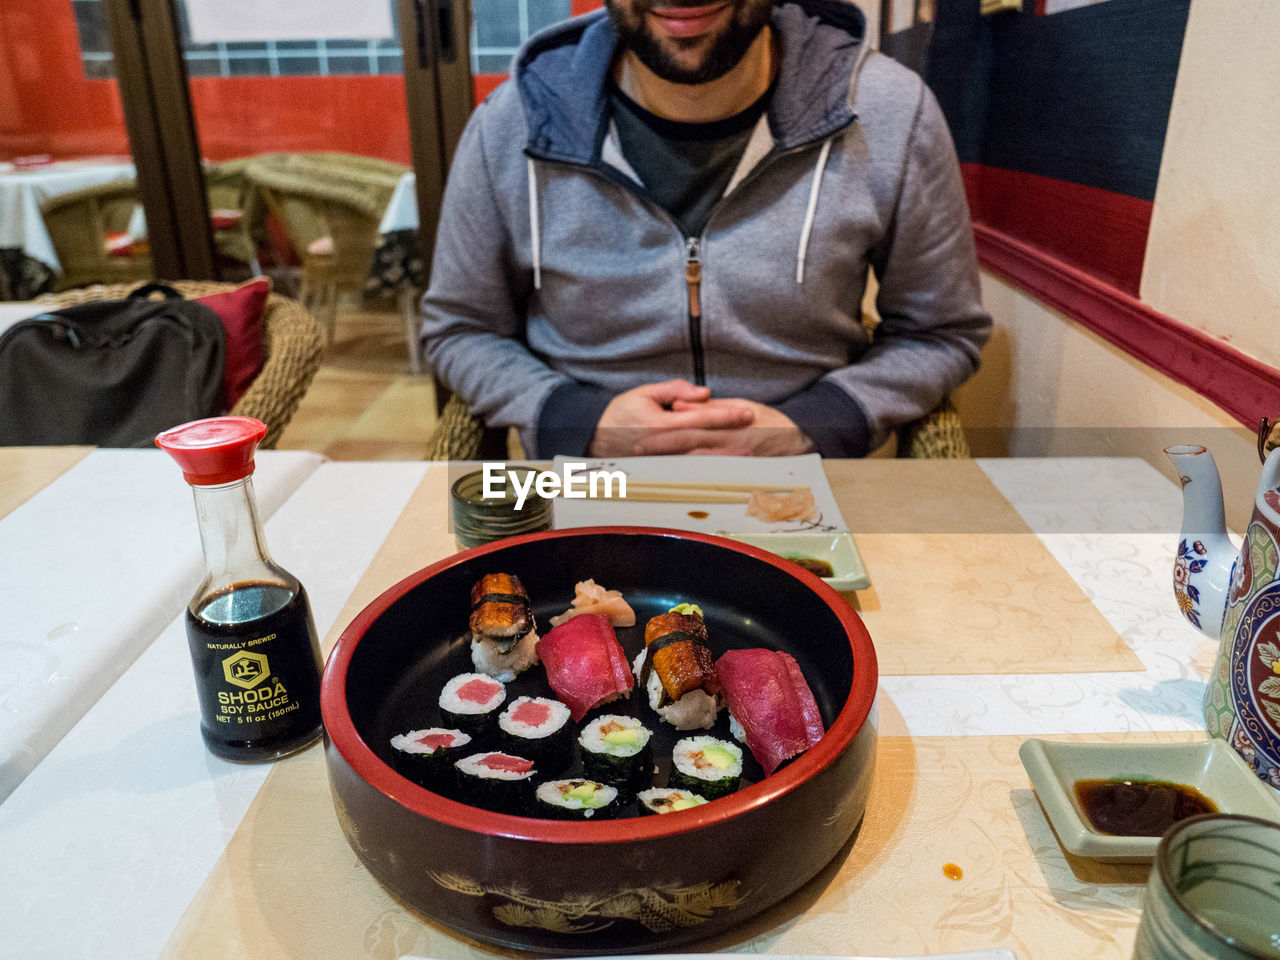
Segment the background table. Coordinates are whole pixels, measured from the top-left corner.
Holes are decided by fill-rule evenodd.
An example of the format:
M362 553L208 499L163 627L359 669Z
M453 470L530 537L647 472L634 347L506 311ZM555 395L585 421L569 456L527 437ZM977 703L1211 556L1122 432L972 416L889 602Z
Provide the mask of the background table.
M825 468L871 573L872 589L848 595L868 624L880 657L879 755L865 821L857 838L805 888L732 934L693 948L749 952L906 954L1011 946L1021 958L1128 958L1145 868L1101 865L1063 854L1016 758L1025 736L1142 741L1202 738L1199 704L1214 646L1181 619L1172 600L1169 573L1181 508L1177 486L1139 460L828 461ZM413 954L459 960L504 955L409 914L368 875L342 837L329 798L322 752L317 746L269 767L228 765L203 751L181 619L176 617L0 807L0 895L6 922L0 957L387 958ZM449 470L445 465L321 463L271 516L266 533L275 557L307 583L327 650L355 613L397 579L454 550L447 514ZM1065 612L1087 636L1088 656L1077 660L1068 633L1042 638ZM948 862L963 868L961 880L943 874Z
M49 275L60 272L60 263L41 213L41 205L51 197L104 183L132 179L136 174L134 164L115 158L60 161L28 169L0 169L0 251L6 251L5 265L10 273L10 297L24 299L42 291L35 289L23 289L40 278L13 276L11 272L23 270L20 258L34 260L49 272L42 277L46 283Z

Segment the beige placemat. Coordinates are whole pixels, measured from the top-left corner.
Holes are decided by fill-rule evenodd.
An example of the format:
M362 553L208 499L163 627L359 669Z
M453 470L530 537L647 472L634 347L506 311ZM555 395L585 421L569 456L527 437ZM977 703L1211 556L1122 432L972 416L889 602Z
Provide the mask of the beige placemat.
M871 578L871 589L846 595L861 614L875 643L882 675L922 675L1140 671L1144 666L973 460L908 461L870 460L859 462L827 461L826 472Z
M1021 960L1118 960L1130 954L1145 866L1099 864L1065 855L1047 823L1017 757L1021 737L882 738L866 818L856 840L800 892L726 936L692 944L686 950L897 955L1012 947ZM404 909L365 871L342 836L330 800L322 751L318 746L277 765L163 951L164 960L392 960L406 953L453 960L520 955L462 938ZM1165 741L1197 739L1193 734L1152 734L1142 739ZM1132 734L1060 739L1133 740ZM943 870L957 865L963 876L952 880Z
M83 459L94 449L89 446L66 446L62 447L0 447L0 518L4 517Z

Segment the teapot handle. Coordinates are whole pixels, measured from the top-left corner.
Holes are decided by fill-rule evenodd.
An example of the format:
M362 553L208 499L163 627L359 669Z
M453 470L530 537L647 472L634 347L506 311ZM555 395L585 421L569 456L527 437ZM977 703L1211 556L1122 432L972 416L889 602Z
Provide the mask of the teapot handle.
M1263 416L1259 422L1257 433L1257 449L1260 461L1264 463L1270 451L1280 446L1280 418L1272 419Z

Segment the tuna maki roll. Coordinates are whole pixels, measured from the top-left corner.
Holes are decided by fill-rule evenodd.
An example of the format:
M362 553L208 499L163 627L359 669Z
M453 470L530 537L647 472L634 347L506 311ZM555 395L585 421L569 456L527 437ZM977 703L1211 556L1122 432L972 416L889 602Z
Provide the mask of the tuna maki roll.
M736 790L742 771L742 750L735 743L708 736L697 736L678 740L673 751L673 765L668 783L672 788L692 791L710 800L724 796Z
M453 764L466 753L472 738L462 731L439 728L431 728L398 735L390 739L396 769L422 786L432 788L451 785L453 781Z
M499 752L484 752L474 754L456 762L455 768L460 796L463 802L494 811L515 814L526 814L531 805L535 768L532 760Z
M555 700L544 698L518 697L502 712L498 720L502 748L511 753L532 759L542 772L551 774L565 770L573 761L573 731L570 725L570 712L567 706Z
M584 820L594 818L610 818L616 814L618 791L615 787L585 779L565 779L546 782L537 787L535 816L554 819Z
M641 814L663 814L692 808L707 803L706 799L699 795L686 790L654 787L640 792L637 796Z
M632 791L639 789L650 782L652 767L652 757L649 742L652 733L635 718L618 715L603 715L585 724L579 736L584 776Z
M505 700L506 692L503 684L484 674L470 673L456 676L446 683L440 695L439 704L445 725L455 727L476 737L492 732L499 708Z

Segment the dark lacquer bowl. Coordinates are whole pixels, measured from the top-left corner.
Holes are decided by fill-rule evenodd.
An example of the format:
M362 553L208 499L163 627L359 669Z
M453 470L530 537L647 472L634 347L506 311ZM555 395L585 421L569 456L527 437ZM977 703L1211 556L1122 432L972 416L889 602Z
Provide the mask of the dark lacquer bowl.
M877 738L872 713L879 675L873 645L859 617L839 595L801 567L759 549L713 536L654 528L608 527L536 533L467 550L416 573L386 591L353 620L328 658L322 689L326 758L337 815L349 842L371 873L399 900L436 921L479 940L541 952L586 953L645 951L724 931L798 890L840 851L862 820L874 765ZM570 603L574 582L588 578L623 593L637 613L638 626L617 630L630 658L640 650L646 619L684 601L702 606L714 653L738 646L786 650L797 659L822 712L827 733L817 745L765 779L748 755L742 790L697 808L668 814L577 823L528 818L483 810L429 791L396 772L389 742L393 735L437 724L436 697L447 678L472 669L466 639L470 587L489 571L517 574L531 596L540 631ZM656 784L663 785L675 734L636 694L601 711L634 714L655 730ZM509 696L546 691L544 670L536 666L509 687ZM728 736L723 711L713 734Z

